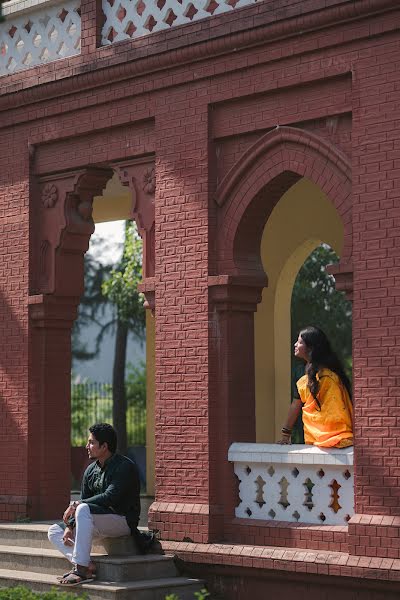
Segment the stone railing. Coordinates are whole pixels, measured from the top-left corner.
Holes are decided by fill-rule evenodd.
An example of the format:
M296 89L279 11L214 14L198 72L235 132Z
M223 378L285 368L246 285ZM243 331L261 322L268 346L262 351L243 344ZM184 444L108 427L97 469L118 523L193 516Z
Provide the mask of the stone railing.
M103 0L103 10L105 17L105 21L102 31L102 45L106 45L111 43L128 39L141 37L152 33L220 14L248 5L255 4L258 0L139 0L135 2L128 0Z
M229 450L229 461L234 463L234 471L239 480L239 494L240 502L236 509L236 517L265 520L283 521L325 525L345 525L354 513L353 448L339 449L321 449L314 446L300 445L282 446L274 444L233 443Z
M0 76L8 74L35 66L75 55L80 53L81 20L80 15L80 0L45 1L41 0L13 0L3 3L3 14L6 20L0 24Z
M0 24L0 76L8 74L42 64L79 54L81 46L81 31L80 0L9 0L3 3L3 13L6 20ZM115 42L142 37L157 31L167 30L173 27L228 12L255 3L260 0L102 0L102 15L96 22L104 22L100 37L102 46L109 45Z

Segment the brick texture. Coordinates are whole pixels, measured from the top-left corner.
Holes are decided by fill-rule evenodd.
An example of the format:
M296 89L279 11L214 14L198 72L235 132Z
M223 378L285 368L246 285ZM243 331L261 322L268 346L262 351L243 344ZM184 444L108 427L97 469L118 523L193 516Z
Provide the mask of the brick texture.
M400 518L400 354L399 270L400 260L400 214L398 206L400 171L400 122L397 117L400 94L400 10L395 0L289 0L279 3L269 0L224 15L103 48L96 47L102 18L98 0L83 3L82 55L4 77L0 82L0 129L3 151L0 157L0 328L3 342L0 373L2 436L0 518L10 520L22 515L49 517L59 513L69 494L69 400L70 332L82 283L79 268L91 232L90 203L96 184L74 185L57 198L61 218L39 243L44 226L42 186L49 178L58 187L74 170L108 172L125 161L154 159L156 176L155 209L155 272L150 274L156 314L156 501L150 512L150 521L168 540L201 542L232 541L235 555L241 542L337 552L358 561L351 577L368 577L378 560L397 560L397 519L389 524L385 518ZM342 218L346 242L339 273L353 291L354 368L356 441L355 492L357 515L347 529L246 525L234 520L237 485L226 455L231 441L254 441L254 370L253 315L266 281L259 255L259 239L268 216L284 191L304 175L324 189ZM53 260L59 288L41 295L32 282L41 281ZM73 247L71 223L61 223L70 210L78 220L82 238ZM375 574L378 579L384 567L396 581L398 564L380 562ZM333 575L340 571L335 557L327 570L323 561L315 573ZM45 241L59 239L49 256ZM316 560L308 563L297 569L314 569Z

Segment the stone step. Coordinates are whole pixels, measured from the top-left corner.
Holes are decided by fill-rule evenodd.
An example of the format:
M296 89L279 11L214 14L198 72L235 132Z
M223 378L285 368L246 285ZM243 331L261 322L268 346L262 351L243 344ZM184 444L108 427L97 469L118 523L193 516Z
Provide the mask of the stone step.
M173 556L169 555L153 555L124 557L104 556L94 556L93 560L96 565L97 571L97 578L102 580L122 582L129 581L151 579L162 579L176 577L178 573Z
M177 573L173 557L169 555L130 556L118 557L93 554L92 558L97 568L97 579L117 582L174 577ZM71 568L70 563L56 550L44 548L33 548L17 546L10 546L0 545L0 569L27 570L38 573L45 573L51 575L60 575Z
M22 524L18 523L4 523L0 525L0 548L2 545L11 546L19 546L35 548L42 548L51 549L52 547L47 537L47 533L50 523L26 523Z
M154 580L127 581L119 583L98 581L74 587L68 588L68 592L81 593L86 592L91 600L165 600L165 596L169 594L177 594L180 600L194 600L194 592L199 591L205 584L200 580L177 577ZM43 592L48 591L55 586L65 591L67 586L61 586L54 575L48 575L27 571L0 569L0 587L14 587L18 585L24 585L35 591Z
M4 523L0 524L0 548L2 545L11 546L19 546L35 548L54 549L48 540L47 533L49 527L51 523ZM105 543L95 542L93 546L93 551L101 554L124 555L138 554L132 536L122 536L124 537L104 540ZM142 531L146 531L146 528L138 527Z

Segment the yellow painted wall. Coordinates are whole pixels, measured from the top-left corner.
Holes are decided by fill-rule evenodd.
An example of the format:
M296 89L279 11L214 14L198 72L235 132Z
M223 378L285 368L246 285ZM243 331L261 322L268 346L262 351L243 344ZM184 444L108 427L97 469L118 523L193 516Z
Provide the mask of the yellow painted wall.
M115 174L108 182L102 196L95 197L93 201L93 218L95 223L106 222L120 220L125 220L131 218L132 212L132 195L130 191L127 187L122 185L117 175Z
M298 272L305 260L316 247L323 242L329 244L339 256L343 246L343 226L335 207L320 188L307 179L301 179L284 194L272 212L264 230L261 246L261 254L265 271L268 276L268 288L264 288L262 300L255 316L255 371L256 393L256 434L258 442L275 442L280 436L280 430L286 416L291 399L291 353L290 310L293 285Z

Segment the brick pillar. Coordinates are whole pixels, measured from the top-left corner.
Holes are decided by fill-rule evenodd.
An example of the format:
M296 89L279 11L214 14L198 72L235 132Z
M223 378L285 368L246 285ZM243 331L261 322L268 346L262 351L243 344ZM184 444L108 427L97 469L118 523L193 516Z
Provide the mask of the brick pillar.
M208 148L208 107L200 91L204 87L195 85L191 90L176 88L161 98L156 108L157 113L155 130L157 134L156 149L155 243L156 359L155 414L155 501L149 510L149 525L160 530L163 539L190 539L203 543L209 539L210 507L209 503L208 386L208 239L209 189L207 156Z
M209 423L210 429L210 504L214 509L211 515L210 532L211 540L220 540L229 535L230 522L234 517L234 510L238 503L238 488L232 465L228 461L228 449L233 442L255 442L256 431L255 416L255 381L254 334L254 313L261 298L262 290L266 283L265 278L253 278L233 276L216 276L209 278L210 300L210 373L209 377L210 395Z
M38 179L32 187L31 200L32 229L30 318L29 339L29 377L30 383L28 421L28 486L30 505L28 512L30 517L44 519L60 517L69 498L71 480L70 447L71 328L76 317L79 300L84 288L84 257L94 226L92 218L92 198L101 193L113 172L108 169L89 168L77 171L48 176Z
M353 249L354 277L353 332L353 356L355 423L355 501L356 514L349 523L349 545L351 554L400 559L400 509L400 331L399 270L400 260L399 157L400 126L387 109L388 96L393 104L400 102L400 73L391 66L400 60L400 50L389 45L386 50L354 63L353 100L353 179L355 186L353 196L353 220L354 234ZM370 77L372 68L378 74Z
M70 464L71 449L70 444L71 428L70 405L71 373L71 329L77 314L79 297L57 297L50 295L30 296L29 303L31 328L30 333L30 369L32 376L30 381L28 455L28 491L30 502L28 513L32 518L60 518L70 498L71 471Z
M86 0L81 3L81 54L89 59L88 55L94 53L101 44L101 32L104 22L104 14L102 8L102 0Z

